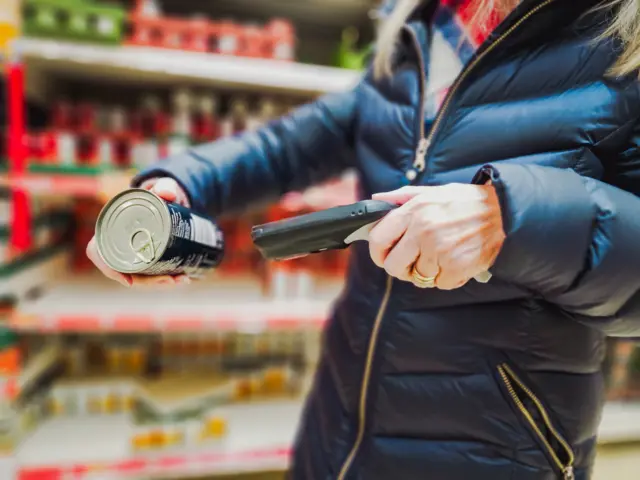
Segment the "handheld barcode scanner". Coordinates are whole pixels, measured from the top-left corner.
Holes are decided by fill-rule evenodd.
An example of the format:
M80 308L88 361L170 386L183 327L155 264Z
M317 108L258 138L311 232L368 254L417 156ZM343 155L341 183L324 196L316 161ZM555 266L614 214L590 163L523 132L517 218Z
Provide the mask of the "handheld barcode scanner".
M397 206L386 202L374 200L365 200L350 205L340 206L252 227L252 240L265 259L274 260L285 260L299 257L328 250L344 249L356 240L366 240L370 231L376 223Z
M384 201L372 200L365 200L349 205L341 206L265 224L254 226L251 233L254 244L265 258L271 260L288 260L328 250L345 249L354 242L360 240L368 240L369 233L376 223L398 206ZM475 277L478 282L485 283L491 278L491 274L486 272Z

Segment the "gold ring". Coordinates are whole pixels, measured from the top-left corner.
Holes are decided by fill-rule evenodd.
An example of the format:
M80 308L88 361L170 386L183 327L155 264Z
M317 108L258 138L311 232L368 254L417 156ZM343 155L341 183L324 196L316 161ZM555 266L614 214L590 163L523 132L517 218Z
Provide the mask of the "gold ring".
M417 287L422 288L434 288L437 276L426 277L419 273L417 269L415 263L412 268L411 275L413 282Z

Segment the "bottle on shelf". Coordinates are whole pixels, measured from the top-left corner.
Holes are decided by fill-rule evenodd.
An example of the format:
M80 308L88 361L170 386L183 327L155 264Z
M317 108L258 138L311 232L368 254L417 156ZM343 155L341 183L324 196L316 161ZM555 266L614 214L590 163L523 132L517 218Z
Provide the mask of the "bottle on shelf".
M265 47L265 32L256 24L247 24L238 28L241 30L241 39L238 50L237 55L240 56L255 58L269 58L269 53Z
M236 24L228 20L224 20L216 24L215 29L215 53L226 55L237 55L239 47L239 29Z
M195 145L212 141L219 137L220 123L218 116L218 107L219 101L217 96L213 94L205 94L200 97L194 109L191 125L192 125L191 137Z
M210 25L207 17L201 14L196 14L191 17L188 22L188 30L182 38L182 47L184 50L198 52L204 52L208 51L209 47Z
M167 154L171 156L179 154L183 152L189 147L192 128L191 124L192 116L192 108L193 104L191 91L185 89L180 89L175 91L172 97L172 105L171 132L168 139L167 150Z
M76 126L77 144L77 161L79 165L96 165L99 161L98 121L98 108L96 104L92 102L85 101L77 104L76 114L77 122Z
M231 100L229 112L222 122L221 129L221 133L223 137L236 135L246 130L247 128L249 113L248 101L243 97L236 97Z
M52 111L53 115L52 130L53 136L55 143L55 158L57 163L64 165L75 165L77 162L77 136L75 132L77 123L77 118L75 109L73 104L65 99L60 99L54 105Z
M165 118L161 108L161 103L158 97L152 95L148 95L143 98L141 106L139 110L135 115L135 125L134 129L135 135L135 142L132 149L132 163L137 167L144 167L149 165L156 161L160 156L160 142L165 130Z
M291 22L285 19L273 19L266 25L267 43L267 57L278 60L293 61L295 56L295 31Z
M105 164L111 158L111 165L118 167L127 167L131 166L131 151L132 143L131 134L128 129L127 116L127 112L125 108L121 106L114 106L109 109L107 134L105 140L110 146L102 157Z

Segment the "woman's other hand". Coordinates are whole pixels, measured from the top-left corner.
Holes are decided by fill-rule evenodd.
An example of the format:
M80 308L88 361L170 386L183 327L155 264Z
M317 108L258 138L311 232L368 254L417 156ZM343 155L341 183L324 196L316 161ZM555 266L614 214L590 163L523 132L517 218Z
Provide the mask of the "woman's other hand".
M125 286L173 285L180 283L190 283L190 279L184 275L174 276L164 275L156 276L134 275L125 274L115 271L108 267L99 255L95 235L90 241L86 249L86 253L88 257L101 272L108 278L118 282ZM156 178L147 180L140 185L140 187L151 191L167 201L177 203L188 207L188 197L176 181L171 178Z
M374 262L393 276L421 287L432 286L445 290L459 288L474 277L487 271L493 265L505 239L500 206L494 187L490 185L449 184L444 186L408 186L395 191L377 194L372 198L402 205L381 220L372 230L369 237L370 254Z

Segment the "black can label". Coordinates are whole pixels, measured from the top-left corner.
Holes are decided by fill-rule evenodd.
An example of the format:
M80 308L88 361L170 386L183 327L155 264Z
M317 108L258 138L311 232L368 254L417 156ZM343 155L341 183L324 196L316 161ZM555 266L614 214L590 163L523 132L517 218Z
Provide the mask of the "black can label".
M224 255L224 240L222 232L213 222L194 213L190 210L177 204L166 203L171 220L171 230L167 246L161 257L147 269L143 273L147 275L158 275L167 274L172 275L185 274L191 277L198 277L219 265Z

